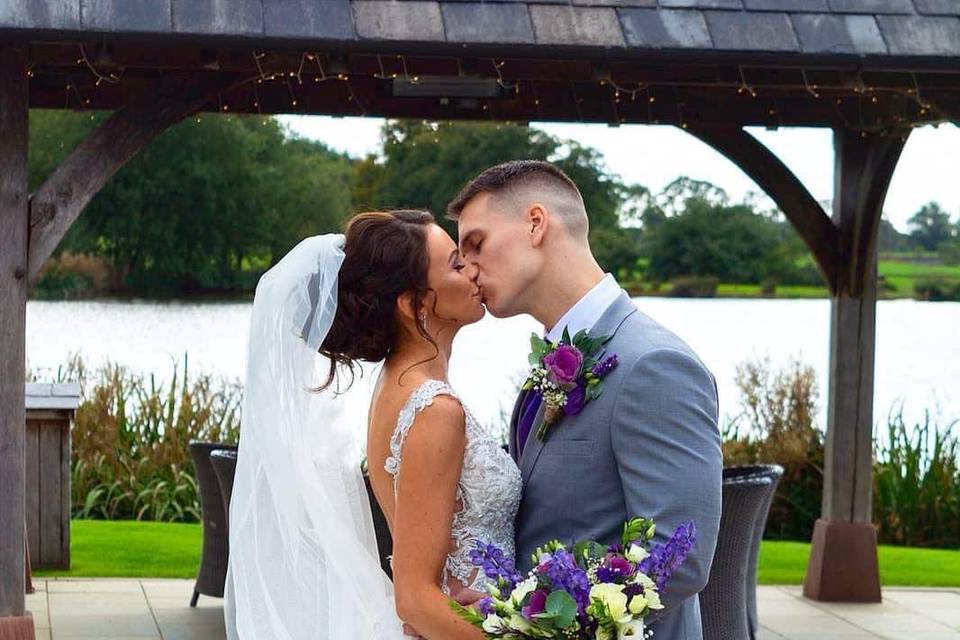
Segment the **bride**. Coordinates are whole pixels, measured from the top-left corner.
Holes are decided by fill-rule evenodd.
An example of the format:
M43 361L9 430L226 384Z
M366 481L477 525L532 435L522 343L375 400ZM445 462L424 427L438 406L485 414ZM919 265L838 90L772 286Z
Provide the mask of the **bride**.
M483 635L449 608L449 599L463 589L483 590L484 575L471 565L469 554L477 542L492 543L512 555L514 548L513 522L521 494L520 472L496 439L483 431L448 384L447 375L453 340L459 329L482 318L485 308L453 241L423 210L362 213L351 219L344 234L306 238L260 279L253 307L238 461L229 514L230 555L224 607L228 639L401 640L401 619L428 640L480 639ZM360 466L364 432L370 480L393 535L393 585L381 570ZM367 409L352 405L350 388L362 362L383 362Z

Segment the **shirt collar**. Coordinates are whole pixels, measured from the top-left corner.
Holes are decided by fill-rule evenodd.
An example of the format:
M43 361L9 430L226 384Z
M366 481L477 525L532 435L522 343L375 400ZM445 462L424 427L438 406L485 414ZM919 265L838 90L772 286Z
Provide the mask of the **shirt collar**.
M571 337L581 330L590 330L597 320L620 295L622 290L613 275L609 273L589 291L572 307L563 315L553 328L547 332L547 339L552 342L558 342L562 336L565 327L568 331Z

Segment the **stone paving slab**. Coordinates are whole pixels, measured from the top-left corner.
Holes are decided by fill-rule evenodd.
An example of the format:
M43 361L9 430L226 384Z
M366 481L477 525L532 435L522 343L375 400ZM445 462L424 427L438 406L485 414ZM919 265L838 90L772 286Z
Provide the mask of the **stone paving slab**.
M194 580L128 579L51 579L34 579L37 592L26 597L27 608L33 615L38 640L220 640L224 638L222 600L201 596L196 608L188 607ZM759 589L760 640L817 640L834 638L843 640L960 640L960 589L888 588L883 591L883 603L866 605L817 603L803 598L799 586L766 586Z

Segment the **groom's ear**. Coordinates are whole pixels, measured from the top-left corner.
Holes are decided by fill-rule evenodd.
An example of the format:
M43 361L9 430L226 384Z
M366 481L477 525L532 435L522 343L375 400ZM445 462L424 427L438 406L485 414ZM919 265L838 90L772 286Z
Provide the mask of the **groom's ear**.
M531 246L537 248L541 246L544 240L547 229L549 225L549 214L545 206L540 203L534 203L527 209L527 229L530 236Z

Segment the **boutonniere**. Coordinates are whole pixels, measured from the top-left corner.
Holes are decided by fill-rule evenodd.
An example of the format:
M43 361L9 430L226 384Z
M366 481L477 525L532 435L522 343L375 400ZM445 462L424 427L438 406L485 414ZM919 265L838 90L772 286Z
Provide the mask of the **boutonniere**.
M602 360L598 359L602 346L611 336L590 337L586 330L579 331L572 339L565 328L560 343L555 343L545 340L533 333L531 340L532 351L528 359L533 368L522 388L526 390L532 390L540 394L545 404L542 419L537 426L536 437L543 442L550 426L563 415L577 415L586 404L600 397L603 389L602 380L618 363L616 353Z

